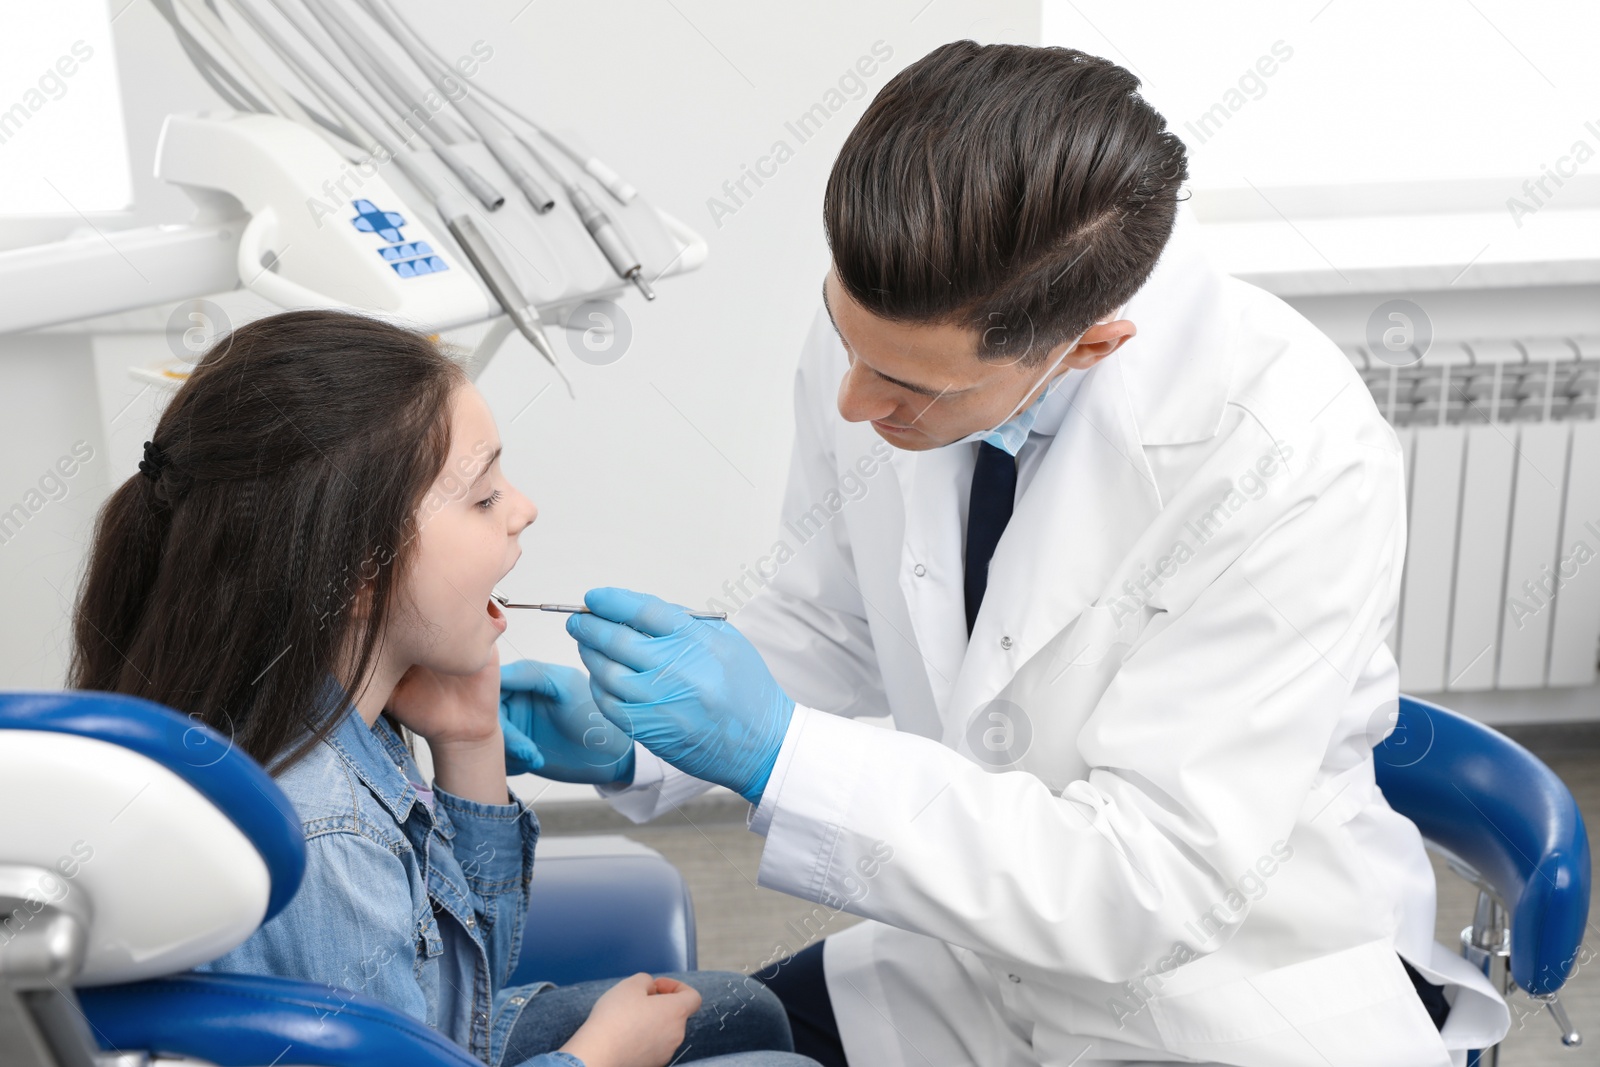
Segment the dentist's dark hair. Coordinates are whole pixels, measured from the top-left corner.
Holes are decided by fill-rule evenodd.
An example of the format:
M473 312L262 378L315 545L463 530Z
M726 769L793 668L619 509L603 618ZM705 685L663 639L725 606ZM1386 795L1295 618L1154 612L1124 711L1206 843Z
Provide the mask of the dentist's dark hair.
M847 138L835 162L825 192L824 223L837 277L849 296L873 314L901 323L964 326L977 333L979 359L1032 364L1126 302L1149 277L1173 229L1180 186L1188 178L1185 146L1138 92L1139 78L1108 60L1068 48L976 43L967 39L943 45L902 70L881 90Z
M276 774L304 756L331 730L376 659L388 621L399 608L400 585L415 537L418 508L449 456L451 396L465 374L434 342L417 333L362 316L331 311L296 311L254 321L221 338L200 360L161 416L141 470L115 490L98 515L87 570L76 605L69 686L141 696L192 715L214 728Z

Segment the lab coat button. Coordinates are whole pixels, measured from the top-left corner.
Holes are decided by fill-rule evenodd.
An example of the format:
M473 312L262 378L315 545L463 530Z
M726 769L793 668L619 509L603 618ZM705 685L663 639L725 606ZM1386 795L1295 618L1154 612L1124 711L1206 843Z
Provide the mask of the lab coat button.
M1003 650L1010 650L1013 646L1013 640L1008 636L1002 636L1000 640L1000 645Z
M914 575L918 577L923 577L926 575L927 571L926 567L919 563L914 566L913 571Z
M1021 981L1020 977L1015 974L1008 974L1008 979L1013 983L1020 983Z

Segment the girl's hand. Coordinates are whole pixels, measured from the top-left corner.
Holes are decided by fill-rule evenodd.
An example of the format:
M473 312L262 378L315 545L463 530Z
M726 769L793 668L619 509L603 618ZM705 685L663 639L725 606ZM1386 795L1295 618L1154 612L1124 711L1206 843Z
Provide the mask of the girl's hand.
M487 805L504 805L511 802L506 785L505 757L499 717L499 671L497 650L483 669L467 676L445 675L420 666L412 666L397 685L386 709L392 717L425 740L433 760L435 785L455 795Z
M581 1059L587 1067L665 1067L683 1040L688 1018L701 1006L701 995L692 987L671 978L655 978L642 972L618 982L597 1000L587 1020L561 1049Z
M427 741L431 749L453 744L479 745L489 742L500 744L499 706L500 675L497 648L486 667L473 674L461 676L441 674L422 666L412 666L402 677L395 689L386 709L393 718Z

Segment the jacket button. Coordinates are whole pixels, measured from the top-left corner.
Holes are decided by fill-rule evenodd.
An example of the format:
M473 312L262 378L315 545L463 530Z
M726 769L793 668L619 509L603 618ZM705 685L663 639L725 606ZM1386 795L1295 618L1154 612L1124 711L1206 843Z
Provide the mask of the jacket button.
M475 917L469 915L466 919L465 925L470 929L475 928L476 924Z
M526 998L521 995L510 997L508 1003L512 1005L520 1005L524 1003Z
M1002 636L1000 640L1001 649L1008 650L1013 647L1013 640L1008 636Z
M926 575L927 571L926 567L919 563L914 566L913 571L914 575L918 577L923 577Z
M1013 983L1020 983L1021 981L1020 977L1015 974L1008 974L1008 979Z

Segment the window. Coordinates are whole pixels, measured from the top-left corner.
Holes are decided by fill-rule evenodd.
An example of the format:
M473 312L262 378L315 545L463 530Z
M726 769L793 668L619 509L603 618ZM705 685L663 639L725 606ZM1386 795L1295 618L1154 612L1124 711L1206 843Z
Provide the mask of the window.
M130 206L132 197L125 135L107 0L50 0L46 3L8 3L0 43L0 216L80 216L124 210ZM120 8L134 0L112 0Z
M1172 0L1043 0L1043 43L1075 47L1113 60L1140 75L1145 95L1190 146L1192 184L1196 189L1305 186L1479 180L1489 210L1563 158L1562 171L1600 177L1600 65L1593 62L1593 43L1600 38L1600 5L1568 0L1307 0L1297 3L1238 0L1225 4L1197 4Z

